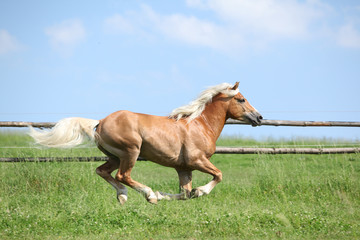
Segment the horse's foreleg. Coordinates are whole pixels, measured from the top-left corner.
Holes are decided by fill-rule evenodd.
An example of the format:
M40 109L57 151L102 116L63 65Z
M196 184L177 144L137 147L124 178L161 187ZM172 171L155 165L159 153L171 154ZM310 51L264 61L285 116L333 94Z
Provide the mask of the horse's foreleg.
M145 196L145 197L149 203L151 203L156 204L158 199L157 198L157 197L151 188L136 181L131 178L131 171L134 166L136 161L139 154L137 153L124 153L121 157L120 167L116 175L116 179L122 183L132 188L140 193Z
M117 193L117 198L120 203L123 204L127 201L127 190L125 186L111 176L111 174L114 170L119 168L119 159L113 157L109 157L109 159L107 162L100 166L96 169L96 173L104 179L109 183L116 189Z
M190 198L190 194L192 189L192 171L182 170L177 170L179 178L180 192L179 194L170 194L161 192L157 192L155 193L159 201L160 200L164 200L162 199L169 200L185 200Z
M205 158L201 161L196 161L193 165L194 169L206 173L210 174L214 177L213 178L209 183L203 186L191 190L190 196L194 198L209 194L212 190L218 183L222 181L222 175L221 171L214 166L207 158Z

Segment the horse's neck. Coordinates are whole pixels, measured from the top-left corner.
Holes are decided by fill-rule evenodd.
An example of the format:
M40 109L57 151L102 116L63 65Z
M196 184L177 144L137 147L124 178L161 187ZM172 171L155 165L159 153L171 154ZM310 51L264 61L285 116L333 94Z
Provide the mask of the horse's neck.
M226 103L220 101L216 101L211 103L206 106L204 111L203 112L200 116L204 121L204 122L208 127L212 131L215 142L216 141L220 135L224 127L226 120L227 116Z

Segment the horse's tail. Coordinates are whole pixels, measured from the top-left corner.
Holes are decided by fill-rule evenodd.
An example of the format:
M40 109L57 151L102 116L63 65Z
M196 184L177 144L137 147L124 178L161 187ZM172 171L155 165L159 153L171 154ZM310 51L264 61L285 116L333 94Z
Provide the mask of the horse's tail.
M39 131L35 130L31 126L29 135L36 141L36 143L44 146L61 148L72 147L80 144L84 142L87 136L91 141L95 141L95 136L96 134L94 129L96 128L100 121L96 120L81 118L66 118L61 120L49 131L45 130Z

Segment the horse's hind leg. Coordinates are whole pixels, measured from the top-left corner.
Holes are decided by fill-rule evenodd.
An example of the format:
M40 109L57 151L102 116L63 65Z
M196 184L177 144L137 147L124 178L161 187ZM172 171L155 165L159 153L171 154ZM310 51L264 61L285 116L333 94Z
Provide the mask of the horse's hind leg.
M136 181L131 178L131 171L134 166L139 154L140 153L136 150L132 151L131 150L127 152L122 151L121 158L120 167L116 175L116 179L122 183L132 188L142 194L146 198L148 202L155 204L157 203L157 198L155 194L151 188Z
M109 160L107 162L100 166L96 169L96 173L104 179L109 183L116 189L117 193L117 198L120 203L120 204L124 204L127 200L127 190L125 186L111 176L111 174L114 170L119 168L119 159L113 156L109 156Z

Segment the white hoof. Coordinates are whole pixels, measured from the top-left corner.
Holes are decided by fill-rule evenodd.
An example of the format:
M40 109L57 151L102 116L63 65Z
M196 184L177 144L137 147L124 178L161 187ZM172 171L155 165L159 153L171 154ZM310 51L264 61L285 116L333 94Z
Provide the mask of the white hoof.
M148 196L146 198L148 202L153 204L157 204L158 199L155 193L151 190L150 189Z
M157 198L157 200L160 200L158 201L163 200L171 200L171 198L169 196L158 191L156 191L155 194Z
M127 195L123 194L121 194L117 196L117 198L119 202L121 205L125 204L125 203L127 200Z
M191 193L190 194L190 198L197 198L202 196L205 195L203 191L201 189L197 188L196 189L192 189Z

